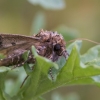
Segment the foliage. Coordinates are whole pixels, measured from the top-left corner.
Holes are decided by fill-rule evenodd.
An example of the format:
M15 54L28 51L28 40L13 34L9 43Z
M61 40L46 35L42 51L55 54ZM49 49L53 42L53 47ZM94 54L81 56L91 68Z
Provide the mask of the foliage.
M56 63L54 63L47 59L38 55L36 52L34 47L32 47L33 54L34 54L36 59L36 63L34 66L34 70L29 72L28 70L28 72L29 76L24 84L21 89L20 87L23 81L27 74L27 69L25 74L25 69L22 67L15 69L11 70L13 69L6 67L0 67L0 99L3 100L42 100L43 98L39 97L43 94L54 89L63 86L67 85L65 86L80 84L78 85L85 84L95 84L100 85L100 46L98 45L92 48L82 55L80 55L80 50L82 43L82 41L76 41L67 47L67 51L68 51L70 55L66 61L60 60L60 65L58 61L58 67ZM56 70L52 70L53 76L53 77L57 77L53 80L51 79L49 73L48 74L50 67L52 67ZM14 80L10 76L10 80L13 80L10 87L9 82L9 78L6 78L11 75L15 78L14 76L18 77ZM28 66L28 68L30 71L31 69ZM17 92L14 92L15 91Z

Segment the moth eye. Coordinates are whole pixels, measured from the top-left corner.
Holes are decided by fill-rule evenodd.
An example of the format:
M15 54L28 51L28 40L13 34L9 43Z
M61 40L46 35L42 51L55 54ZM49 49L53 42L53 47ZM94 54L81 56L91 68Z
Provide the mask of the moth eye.
M60 44L56 44L54 47L54 51L59 51L61 48Z

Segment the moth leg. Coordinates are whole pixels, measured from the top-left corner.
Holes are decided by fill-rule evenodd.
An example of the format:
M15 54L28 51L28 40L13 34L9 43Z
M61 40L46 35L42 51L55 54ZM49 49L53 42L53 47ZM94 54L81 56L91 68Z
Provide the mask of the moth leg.
M15 57L10 57L6 58L5 58L1 60L0 61L0 66L12 66L15 62Z
M21 85L20 88L22 88L22 87L27 79L28 79L29 75L27 75Z
M31 63L35 63L35 58L31 55L30 54L28 58L24 63L23 61L24 65L26 63L30 64ZM29 75L27 75L21 85L20 88L22 88L22 87L27 79L28 79ZM33 70L33 69L32 68L32 70Z
M15 57L10 60L12 60L12 64L13 64L16 57L16 62L13 67L12 69L16 69L14 68L19 67L23 65L24 65L23 60L21 57L20 59L21 55L17 56L15 56ZM19 62L20 61L22 62Z
M52 80L54 80L54 78L52 74L52 68L49 69L49 73L50 75Z
M19 63L20 59L20 55L21 56L20 54L18 57L17 55L17 63ZM20 64L18 64L18 65L19 65Z
M34 64L36 60L35 59L31 54L29 55L27 60L22 60L22 61L17 63L14 67L14 68L22 66L26 63L28 64L33 63ZM18 58L20 58L19 56Z

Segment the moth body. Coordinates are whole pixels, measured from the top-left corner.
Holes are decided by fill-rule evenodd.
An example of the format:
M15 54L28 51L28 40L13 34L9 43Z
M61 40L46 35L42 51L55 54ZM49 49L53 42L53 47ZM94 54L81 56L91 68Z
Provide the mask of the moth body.
M56 32L49 31L45 31L41 30L37 35L33 36L16 35L8 34L0 34L0 55L1 53L7 57L1 60L0 61L0 66L9 66L19 64L24 64L24 62L31 63L35 63L35 59L33 54L32 56L31 50L31 46L34 45L36 49L38 54L51 60L54 62L58 60L60 56L64 56L65 58L69 55L68 54L66 50L66 44L62 36L63 35L61 35ZM28 51L28 50L30 51L29 56L27 61L24 61L23 57L22 56L24 52Z

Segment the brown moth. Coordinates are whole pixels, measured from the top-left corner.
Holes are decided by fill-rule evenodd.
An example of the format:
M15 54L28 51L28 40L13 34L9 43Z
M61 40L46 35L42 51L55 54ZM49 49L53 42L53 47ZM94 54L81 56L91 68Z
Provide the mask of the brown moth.
M25 62L30 63L35 63L35 60L34 55L32 55L31 51L31 46L34 45L38 54L51 60L54 62L58 60L60 56L64 56L65 58L69 55L68 54L66 50L66 44L62 36L63 35L61 35L56 32L49 31L45 31L41 30L37 35L33 36L16 35L8 34L0 34L0 53L4 54L7 57L5 58L0 60L0 66L8 66L15 65L19 66L24 64ZM28 50L30 50L30 51L27 61L23 61L25 60L22 58L23 53L27 51Z

